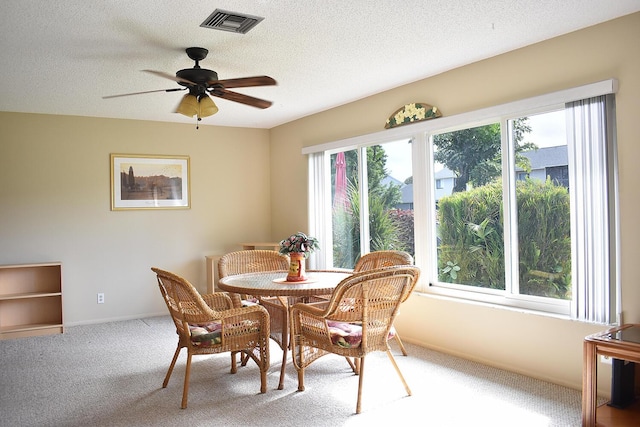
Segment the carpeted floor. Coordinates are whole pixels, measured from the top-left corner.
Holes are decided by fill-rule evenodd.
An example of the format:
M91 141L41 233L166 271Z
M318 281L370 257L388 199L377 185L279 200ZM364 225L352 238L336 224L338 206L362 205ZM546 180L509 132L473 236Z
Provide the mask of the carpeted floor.
M409 357L404 357L394 348L396 359L412 390L414 396L408 397L385 353L368 355L364 379L363 414L355 415L358 377L353 374L344 359L336 356L325 356L306 370L304 392L297 392L297 377L293 364L288 366L284 390L277 390L281 353L276 343L271 343L271 364L267 394L259 394L259 371L252 361L233 375L229 374L230 361L229 354L193 357L188 409L180 410L186 353L184 349L167 388L162 390L161 385L177 343L174 327L168 316L86 326L68 327L62 335L0 341L0 426L363 426L404 423L435 426L579 426L581 422L581 392L486 366L408 344Z

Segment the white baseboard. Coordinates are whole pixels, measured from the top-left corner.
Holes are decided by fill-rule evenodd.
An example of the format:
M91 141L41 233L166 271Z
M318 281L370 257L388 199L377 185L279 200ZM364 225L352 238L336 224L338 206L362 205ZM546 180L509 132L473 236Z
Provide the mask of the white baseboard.
M64 327L69 327L87 325L107 323L130 320L147 318L149 317L168 316L168 314L166 310L156 313L149 313L117 317L110 318L94 319L75 322L64 322Z

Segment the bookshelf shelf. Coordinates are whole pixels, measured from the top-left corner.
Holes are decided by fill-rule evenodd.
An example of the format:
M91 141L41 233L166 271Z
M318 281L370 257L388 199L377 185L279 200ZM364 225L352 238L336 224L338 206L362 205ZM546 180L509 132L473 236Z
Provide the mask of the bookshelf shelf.
M0 339L5 339L63 333L62 302L62 266L60 262L48 263L9 265L0 265Z

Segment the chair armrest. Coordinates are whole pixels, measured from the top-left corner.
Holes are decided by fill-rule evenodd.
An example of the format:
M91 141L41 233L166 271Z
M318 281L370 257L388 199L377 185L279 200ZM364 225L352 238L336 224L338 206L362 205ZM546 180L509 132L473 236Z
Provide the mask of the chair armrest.
M234 307L231 298L226 293L220 292L216 292L211 294L203 294L202 297L203 299L210 308L217 311L221 311L230 309Z
M241 321L248 319L253 319L260 320L264 327L268 328L270 323L269 320L269 313L265 308L259 305L253 305L237 308L233 308L219 312L222 320L226 321L232 321L236 318Z
M296 303L291 307L292 313L295 311L305 312L309 314L320 318L324 317L326 307L327 303L321 301L320 306L317 306L313 303L307 304L309 303Z
M247 322L259 322L261 331L260 334L266 339L268 339L270 332L270 319L268 311L263 307L259 305L252 305L239 308L234 308L220 312L222 322L224 324L237 326Z
M332 296L328 295L325 299L321 296L316 297L312 297L310 298L314 300L304 303L308 306L318 308L324 310L328 307L330 298Z
M226 292L225 294L229 296L232 302L232 307L234 308L238 308L242 307L242 297L241 295L236 293Z

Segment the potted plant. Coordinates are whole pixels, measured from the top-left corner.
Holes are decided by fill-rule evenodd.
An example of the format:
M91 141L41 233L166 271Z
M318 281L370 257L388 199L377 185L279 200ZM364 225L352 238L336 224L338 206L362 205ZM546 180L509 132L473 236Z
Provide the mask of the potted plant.
M298 232L280 242L280 248L279 253L290 256L290 268L286 280L290 282L300 282L306 280L305 269L305 259L313 252L319 248L319 243L317 238L311 237L302 232Z

